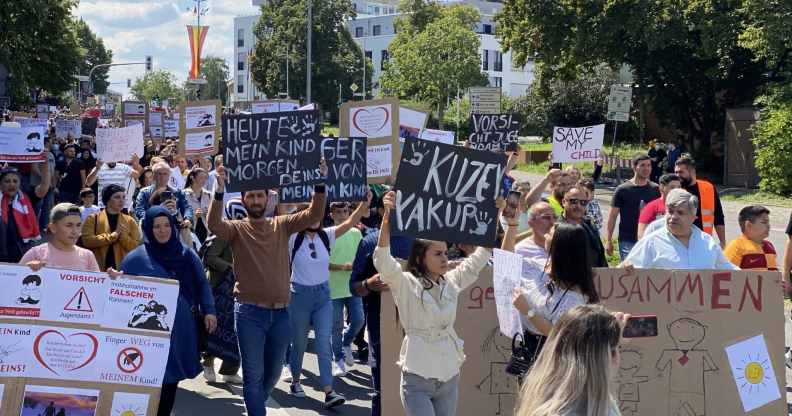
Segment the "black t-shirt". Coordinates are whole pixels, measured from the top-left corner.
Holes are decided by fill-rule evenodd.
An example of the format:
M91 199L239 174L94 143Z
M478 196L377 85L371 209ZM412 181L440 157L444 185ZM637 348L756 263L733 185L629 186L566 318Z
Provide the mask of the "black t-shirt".
M698 185L687 186L689 187L684 187L684 189L693 195L695 195L699 200L697 211L697 217L694 223L699 229L703 229L702 219L701 212L701 199ZM721 202L717 190L715 192L715 220L714 225L725 225L725 221L724 214Z
M658 185L652 182L642 186L637 186L631 181L627 181L617 187L613 196L611 205L619 209L620 219L618 240L623 241L633 242L637 241L637 230L640 211L645 205L661 196Z
M108 249L105 259L105 268L111 267L116 268L114 250L113 244ZM116 231L118 223L119 214L111 214L105 210L107 216L110 229L110 233Z
M69 164L65 159L57 164L56 169L62 175L59 187L60 192L66 192L70 194L79 194L82 188L83 183L82 182L81 171L85 170L85 166L81 160L77 159L73 159Z
M788 225L786 230L786 234L790 236L792 236L792 214L790 214L790 217Z

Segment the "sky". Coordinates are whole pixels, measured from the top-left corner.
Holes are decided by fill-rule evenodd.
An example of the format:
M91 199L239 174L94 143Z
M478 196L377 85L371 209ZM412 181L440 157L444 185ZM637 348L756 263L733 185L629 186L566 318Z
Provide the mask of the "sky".
M176 76L180 83L186 80L190 65L190 53L186 25L196 23L195 15L191 12L196 0L81 0L74 14L87 22L93 32L103 39L105 46L113 51L113 63L144 62L146 55L152 55L154 69L167 69ZM233 17L258 14L258 6L251 6L251 0L202 0L203 7L208 7L208 13L201 17L201 25L208 25L209 29L203 47L202 56L218 56L225 59L232 70L234 48ZM127 96L129 90L126 85L127 79L132 79L132 83L144 75L145 65L111 66L108 81L112 83L109 88Z

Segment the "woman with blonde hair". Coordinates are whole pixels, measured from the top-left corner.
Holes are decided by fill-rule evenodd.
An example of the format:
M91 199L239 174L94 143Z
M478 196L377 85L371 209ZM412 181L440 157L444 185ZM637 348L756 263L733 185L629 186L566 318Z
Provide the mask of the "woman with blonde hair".
M619 364L619 348L623 326L630 315L610 312L601 305L589 304L574 307L564 314L554 326L542 350L523 384L514 416L619 416L620 412L611 394L610 385L612 375L617 371Z

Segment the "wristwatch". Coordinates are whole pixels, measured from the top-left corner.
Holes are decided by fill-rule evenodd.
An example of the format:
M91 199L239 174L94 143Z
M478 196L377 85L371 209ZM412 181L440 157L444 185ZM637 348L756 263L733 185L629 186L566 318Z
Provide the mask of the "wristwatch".
M525 314L528 318L532 318L536 316L536 312L535 309L531 309Z
M368 291L372 291L368 288L367 283L367 279L365 279L362 282L363 289L364 288Z

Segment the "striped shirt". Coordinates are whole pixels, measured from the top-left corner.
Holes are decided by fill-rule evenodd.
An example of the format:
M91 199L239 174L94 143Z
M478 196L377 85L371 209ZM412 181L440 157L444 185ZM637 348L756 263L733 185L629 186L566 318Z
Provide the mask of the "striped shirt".
M101 196L104 188L112 184L118 185L125 189L126 195L126 201L124 207L131 210L133 201L133 194L138 182L130 176L133 170L130 166L122 163L116 163L114 168L110 168L108 164L103 164L97 173L98 191L98 202L100 207L104 207Z

